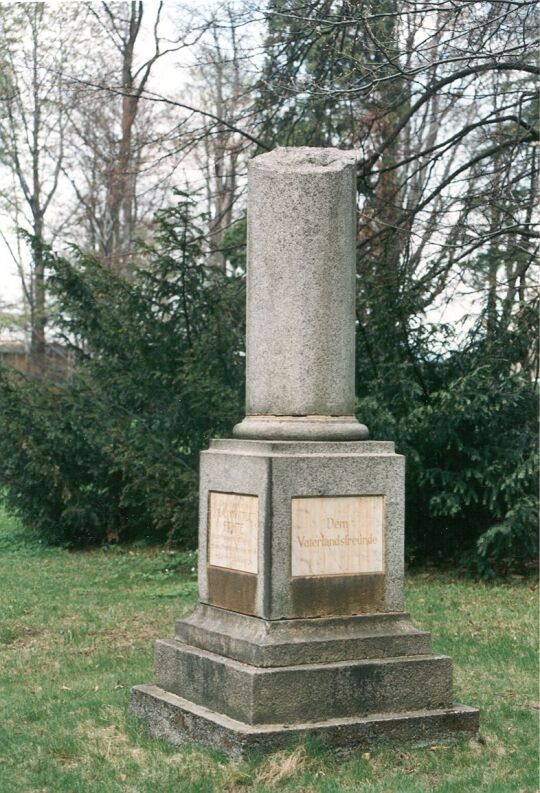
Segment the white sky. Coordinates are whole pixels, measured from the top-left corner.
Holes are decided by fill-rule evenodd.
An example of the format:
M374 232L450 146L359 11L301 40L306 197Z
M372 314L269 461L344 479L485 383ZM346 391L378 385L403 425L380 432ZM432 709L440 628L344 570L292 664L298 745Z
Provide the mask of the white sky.
M4 211L0 210L0 305L4 304L19 305L22 300L21 284L16 265L9 251L9 245L16 251L17 243L12 220ZM188 92L190 75L187 69L193 54L187 49L178 54L171 54L156 63L150 87L154 89L164 96L176 98ZM458 299L447 301L445 296L428 312L428 322L454 322L465 314L474 312L475 304L474 295L459 295ZM215 0L204 2L200 0L184 0L181 7L172 1L166 3L163 30L170 38L174 38L174 18L178 15L184 19L189 10L220 9L220 3ZM201 175L189 161L179 169L177 183L181 187L182 177L187 177L191 185L201 179ZM146 36L149 41L151 34L150 25L153 20L158 0L146 0L145 5ZM5 331L0 330L3 339L10 335ZM50 7L60 3L50 0ZM6 184L0 183L0 188L6 188ZM462 285L455 292L460 293ZM61 4L66 5L65 0Z
M22 304L23 297L22 286L16 263L10 249L18 256L20 251L25 262L25 244L21 244L17 251L17 237L13 219L4 207L0 207L0 305L15 307ZM172 53L157 61L153 68L150 89L158 90L164 96L178 96L179 91L189 78L186 68L192 56L188 49L177 53ZM152 47L152 31L151 27L158 5L158 0L145 0L144 6L142 47L137 50L139 57L144 60L146 48ZM175 34L173 21L176 15L182 13L177 3L169 2L165 4L160 30L162 36L174 39ZM182 5L183 9L198 11L216 4L194 0L183 0ZM193 182L198 176L196 169L183 167L179 174L180 181L184 176ZM0 169L0 190L9 190L9 174L6 169ZM51 7L78 3L78 0L48 0L47 5ZM19 333L14 334L0 328L0 333L3 339ZM0 4L10 5L11 3L0 0Z

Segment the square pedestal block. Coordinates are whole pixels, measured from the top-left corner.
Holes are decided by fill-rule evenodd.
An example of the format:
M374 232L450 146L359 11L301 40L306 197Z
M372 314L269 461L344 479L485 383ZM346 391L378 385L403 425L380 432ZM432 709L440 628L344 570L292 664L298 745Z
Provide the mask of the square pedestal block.
M403 608L403 564L404 458L394 453L393 442L272 442L223 440L212 442L209 450L201 454L200 486L199 595L200 602L267 619L352 615L364 613L400 612Z

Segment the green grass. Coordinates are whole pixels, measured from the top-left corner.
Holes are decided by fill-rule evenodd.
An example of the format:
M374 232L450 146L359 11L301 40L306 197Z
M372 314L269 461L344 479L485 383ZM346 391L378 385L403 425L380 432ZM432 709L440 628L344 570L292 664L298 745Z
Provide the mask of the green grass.
M457 701L481 707L481 739L423 748L386 748L338 761L314 745L240 763L228 763L216 753L195 748L179 750L147 737L144 728L127 714L129 687L152 679L153 639L171 635L175 618L190 611L196 596L195 555L131 549L76 552L45 548L25 537L16 522L0 514L0 793L112 792L191 793L274 790L330 793L358 791L373 793L468 793L479 790L494 793L534 792L538 787L537 744L538 691L537 686L536 585L523 580L487 585L435 574L414 575L407 583L407 605L417 625L433 632L435 649L454 657Z

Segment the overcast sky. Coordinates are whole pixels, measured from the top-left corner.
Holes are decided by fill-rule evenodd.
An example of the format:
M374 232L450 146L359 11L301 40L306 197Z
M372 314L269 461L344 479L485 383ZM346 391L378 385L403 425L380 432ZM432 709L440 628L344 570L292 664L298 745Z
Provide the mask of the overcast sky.
M5 206L0 205L0 305L19 305L22 301L22 287L14 256L18 256L15 224ZM189 50L183 50L179 53L173 53L157 61L153 68L151 88L166 96L176 96L190 78L185 69L194 58ZM165 11L162 15L161 32L163 36L174 39L175 35L174 20L176 16L186 14L184 9L200 11L206 8L219 8L219 3L200 0L184 0L181 4L168 1L165 5ZM144 35L141 40L144 47L152 48L152 25L159 0L145 0L144 6L143 27ZM179 182L186 177L192 184L199 176L190 161L178 173ZM9 191L11 179L8 171L0 168L0 190ZM55 0L49 0L46 5L53 6L61 4ZM141 59L145 59L145 51L140 47L138 53ZM25 245L20 245L19 249L25 257ZM0 329L3 338L8 334ZM68 189L64 184L64 192ZM62 6L67 4L62 0Z
M0 207L0 305L12 304L16 305L22 302L22 290L16 264L10 250L16 252L17 244L13 220L6 212L4 208ZM190 50L182 50L180 54L174 53L157 62L150 87L165 96L173 98L189 88L189 73L186 67L192 63L193 55ZM450 293L441 298L439 305L430 309L428 320L433 322L446 321L454 321L466 313L474 311L474 294L460 296L464 285L455 283ZM165 4L166 13L163 18L163 31L170 39L175 37L174 19L179 15L184 21L190 10L215 9L219 11L221 4L215 0L188 0L183 2L181 8L178 3L170 2ZM183 164L177 173L177 186L183 186L182 181L189 180L191 187L197 187L202 177L192 160ZM157 0L145 1L146 43L151 46L151 26L157 4ZM9 189L9 173L0 169L0 189ZM0 330L2 338L10 335L4 330ZM450 303L446 298L454 296ZM254 61L255 69L257 57Z

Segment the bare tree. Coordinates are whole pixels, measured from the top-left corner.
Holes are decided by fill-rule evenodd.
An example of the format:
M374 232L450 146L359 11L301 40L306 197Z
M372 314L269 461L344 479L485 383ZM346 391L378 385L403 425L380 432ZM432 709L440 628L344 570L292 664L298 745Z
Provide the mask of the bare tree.
M207 23L209 30L197 48L197 63L191 70L194 77L195 101L213 114L211 118L206 117L191 132L196 145L197 158L204 176L209 223L208 242L212 259L221 269L226 269L227 253L224 249L224 235L238 215L237 201L241 194L248 158L254 153L254 143L232 127L240 122L245 130L252 128L255 115L251 106L253 101L253 91L246 68L246 38L238 28L239 20L237 9L229 2L212 15Z
M540 72L532 55L539 14L533 2L407 2L403 0L336 2L329 0L272 0L267 8L268 30L266 67L260 87L264 110L266 140L317 145L349 145L359 149L358 189L361 214L358 243L360 284L373 292L361 305L370 312L378 306L384 328L378 327L371 312L368 324L380 338L388 338L388 348L407 345L410 320L454 293L465 294L479 288L477 306L489 304L500 320L519 310L519 295L525 293L536 247L531 215L535 200L536 153L533 144L538 137L531 110L536 91L531 81ZM491 257L490 273L480 286L474 276L479 256ZM505 250L512 260L519 239L522 264L492 260L495 252ZM521 283L510 291L515 303L509 313L502 310L510 295L505 284ZM360 323L366 329L368 317L359 315ZM390 316L396 320L392 326L383 318Z
M9 8L3 7L0 21L5 71L0 108L0 163L7 175L8 188L2 192L2 201L16 222L31 234L32 258L29 272L25 274L22 261L18 262L29 313L31 355L34 369L39 374L43 370L45 350L46 305L44 244L54 236L53 226L61 221L57 214L52 225L49 219L53 212L53 202L58 197L64 157L67 124L65 87L60 76L66 68L75 35L75 28L68 24L70 15L46 9L43 3L21 3Z
M165 39L162 2L150 20L141 2L85 4L86 54L77 65L49 52L45 62L36 58L37 89L50 91L29 103L32 87L30 56L22 71L10 66L13 84L24 74L25 101L20 90L3 90L4 161L16 176L38 240L45 213L55 206L61 173L71 182L77 201L76 216L84 230L85 244L119 272L128 273L133 264L133 242L146 212L158 206L171 182L164 176L196 152L207 194L209 248L215 260L224 267L223 239L227 229L241 211L247 157L277 145L334 145L354 147L359 151L358 196L360 219L358 238L360 284L372 293L359 308L359 323L373 326L372 306L381 306L380 317L394 316L393 344L408 344L409 321L454 293L480 290L492 320L509 320L526 299L536 249L532 215L537 171L532 78L539 70L531 55L538 12L533 2L497 0L431 3L426 0L269 0L263 3L231 2L192 19L182 10L177 35ZM163 56L192 46L191 92L181 83L181 90L157 91L151 77ZM11 20L51 45L44 26L44 5L20 5L24 12ZM40 337L41 267L37 250L36 278L29 291L35 311L35 347ZM31 123L40 128L33 144ZM472 271L485 273L479 285ZM37 194L32 176L38 168ZM159 111L170 115L161 123Z
M169 108L148 101L152 75L158 61L186 47L200 35L198 30L183 29L173 41L166 39L162 31L163 2L159 2L152 18L147 19L143 1L87 4L92 17L91 36L101 43L92 60L67 76L81 97L71 116L77 143L73 152L74 175L71 179L79 204L91 249L120 274L129 275L134 262L134 243L145 217L159 208L164 192L170 188L170 176L176 164Z

